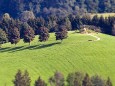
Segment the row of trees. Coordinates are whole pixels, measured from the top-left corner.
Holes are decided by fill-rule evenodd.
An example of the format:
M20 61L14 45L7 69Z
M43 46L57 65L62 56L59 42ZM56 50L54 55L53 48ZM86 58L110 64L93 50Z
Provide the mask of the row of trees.
M67 84L67 86L112 86L112 83L109 77L108 78L107 80L102 79L101 77L97 75L93 76L90 77L86 72L85 76L83 73L79 72L72 73L68 74L67 78L65 79L63 74L57 71L56 71L52 77L50 77L48 81L49 81L50 86L66 86L65 81ZM24 75L19 69L15 76L15 79L13 80L14 86L30 86L31 80L30 76L29 78L29 74L26 70L24 73ZM35 80L34 86L47 86L47 83L39 77L36 81Z
M36 35L37 33L38 28L41 28L39 27L44 26L48 28L49 30L49 32L54 32L58 30L58 26L62 25L66 26L67 30L73 30L80 29L80 26L83 25L92 25L98 27L100 27L101 32L108 34L112 34L114 32L112 32L114 28L115 22L115 16L102 17L104 16L98 17L97 15L93 16L93 17L92 19L91 15L86 13L86 14L82 16L80 15L75 15L77 16L71 15L70 15L66 17L57 18L59 17L57 16L48 16L44 18L42 17L37 17L36 19L35 15L33 18L33 15L30 11L30 13L28 12L24 14L27 14L22 16L25 17L21 19L23 20L21 21L17 19L15 20L11 18L10 18L9 14L4 14L3 19L0 23L0 27L7 33L9 28L12 26L14 26L18 27L19 31L23 32L21 30L23 29L23 25L25 22L31 27L32 27L35 32ZM28 13L28 18L27 16ZM22 32L21 35L23 34ZM24 19L24 23L23 21Z
M19 42L21 38L20 37L20 32L18 28L16 27L13 27L9 28L7 35L6 32L1 29L0 30L0 44L7 43L5 42L10 42L12 44L17 44ZM22 27L24 28L22 34L23 32L23 40L25 43L29 43L30 45L30 42L34 40L35 36L35 32L34 31L29 25L26 24ZM42 42L44 42L48 40L49 38L49 32L47 28L43 26L43 27L38 28L37 32L38 32L39 37L39 41ZM67 29L63 26L59 26L59 30L55 33L56 39L57 40L62 40L66 38L67 38Z

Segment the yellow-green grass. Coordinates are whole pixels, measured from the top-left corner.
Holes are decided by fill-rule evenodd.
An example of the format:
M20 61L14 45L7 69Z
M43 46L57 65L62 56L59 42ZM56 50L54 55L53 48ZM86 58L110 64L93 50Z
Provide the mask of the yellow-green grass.
M111 16L115 16L115 13L99 13L95 14L91 14L91 18L92 17L96 15L98 15L98 17L99 17L103 16L104 18L107 17Z
M53 73L57 70L63 73L65 77L66 77L68 73L76 71L80 71L86 73L86 72L90 74L90 75L94 75L96 74L100 75L104 78L106 79L108 76L112 79L113 85L114 86L115 84L115 37L107 35L101 34L94 34L101 38L101 40L97 41L87 41L90 40L94 40L96 39L92 37L84 34L80 34L72 32L69 32L69 37L60 44L58 42L60 41L55 41L55 35L53 32L50 36L50 38L48 42L42 43L38 42L38 38L37 35L35 39L31 44L31 46L28 45L30 44L26 44L21 40L16 46L14 45L9 44L11 43L4 44L0 50L0 86L5 86L3 85L9 86L13 86L12 80L13 80L16 73L18 69L25 70L27 69L30 75L32 81L31 86L33 86L35 80L40 76L47 82L48 82L48 78L53 75Z

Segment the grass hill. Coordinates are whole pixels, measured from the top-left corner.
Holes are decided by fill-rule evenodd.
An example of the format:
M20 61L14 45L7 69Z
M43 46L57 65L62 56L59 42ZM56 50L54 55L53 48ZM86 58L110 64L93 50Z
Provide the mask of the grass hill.
M62 44L58 43L60 41L55 41L55 35L52 33L48 42L43 43L37 42L38 37L36 36L35 40L31 43L31 46L28 44L23 43L23 41L19 41L21 42L15 46L16 45L11 45L10 43L4 44L0 50L0 85L2 86L4 85L9 86L13 86L12 80L13 80L16 73L18 69L24 70L27 69L29 73L32 80L32 86L33 86L34 82L38 77L40 75L43 79L47 81L50 75L51 77L56 70L57 70L63 73L64 73L65 77L68 73L75 71L87 72L91 75L95 75L96 74L100 75L104 78L106 79L108 76L112 79L113 85L114 86L115 84L115 37L103 34L94 34L96 37L96 35L102 39L98 41L87 41L90 40L96 40L96 38L89 35L76 33L72 32L69 32L69 36L68 39L64 40Z

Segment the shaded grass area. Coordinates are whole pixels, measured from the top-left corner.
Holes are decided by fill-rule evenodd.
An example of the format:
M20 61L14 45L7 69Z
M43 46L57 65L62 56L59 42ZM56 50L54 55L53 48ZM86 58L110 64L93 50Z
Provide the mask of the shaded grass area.
M61 42L55 42L57 43L45 44L38 45L26 46L20 46L18 47L16 46L12 48L11 47L1 48L0 47L0 52L13 52L27 50L32 50L45 48L53 46L57 44L61 44Z
M25 70L27 69L29 73L32 80L31 86L33 86L35 80L40 76L46 81L48 82L48 78L53 75L53 73L57 70L63 73L65 77L66 77L68 73L75 71L87 72L88 73L91 75L95 75L96 74L100 75L104 78L106 79L109 75L113 82L113 86L115 85L115 60L115 37L107 35L101 34L94 34L101 38L101 41L91 42L87 40L94 40L96 39L92 37L84 34L75 33L73 32L69 32L69 37L61 43L59 42L61 41L55 41L55 34L51 33L50 38L47 42L43 43L38 42L38 38L37 35L35 39L31 44L31 46L28 45L30 44L26 44L21 40L16 46L12 45L9 43L2 45L2 47L0 50L0 86L5 86L3 85L9 86L13 86L12 80L13 80L16 73L18 69Z

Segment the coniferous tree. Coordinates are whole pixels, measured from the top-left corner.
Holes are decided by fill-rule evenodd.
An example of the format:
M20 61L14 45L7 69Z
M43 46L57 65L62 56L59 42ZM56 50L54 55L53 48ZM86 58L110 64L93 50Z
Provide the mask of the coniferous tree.
M82 82L82 86L93 86L93 85L90 78L88 74L86 74Z
M113 86L111 81L109 77L108 78L106 82L106 86Z
M20 40L20 33L17 27L12 27L14 28L10 28L8 32L8 37L10 43L11 41L11 44L17 44Z
M72 73L68 74L67 80L68 86L82 86L82 81L84 77L82 73L78 72L74 72L76 73Z
M30 82L31 82L29 75L29 74L26 70L24 74L22 74L22 73L19 69L15 77L15 78L14 82L13 80L14 86L30 86Z
M105 82L102 78L97 75L96 76L92 76L91 79L91 80L94 86L105 86Z
M98 26L99 22L99 20L98 15L95 15L92 19L92 24L96 26Z
M56 71L53 77L49 78L50 85L53 86L64 86L64 77L62 73L61 75L61 73Z
M68 33L66 28L64 27L66 26L59 26L58 30L55 34L56 38L56 40L61 40L62 42L62 40L67 38L68 37L67 34Z
M43 81L39 76L38 80L35 81L35 85L33 86L46 86L48 85L44 82L46 81Z
M15 80L13 81L14 85L15 86L23 86L23 78L22 73L19 69L17 73L15 76Z
M40 27L39 30L39 40L40 42L44 42L48 40L49 36L49 32L47 28L45 27Z
M1 48L1 44L8 42L8 39L6 34L5 31L4 32L1 28L0 30L0 46Z
M29 76L29 74L27 70L26 70L23 76L23 86L30 86L31 80Z
M29 43L30 46L30 42L34 40L35 36L34 33L35 35L34 31L30 26L26 25L23 32L23 39L25 43Z
M115 22L113 22L112 29L112 35L114 35L115 37Z

